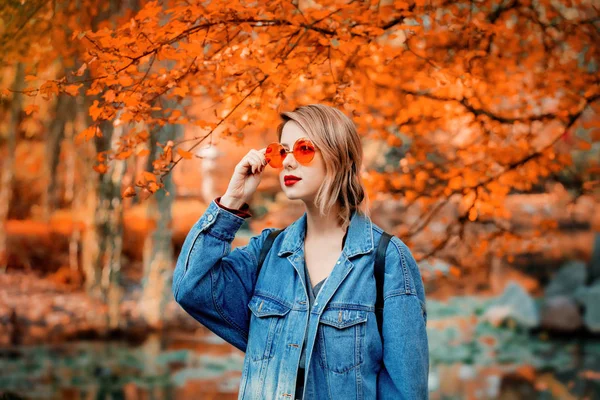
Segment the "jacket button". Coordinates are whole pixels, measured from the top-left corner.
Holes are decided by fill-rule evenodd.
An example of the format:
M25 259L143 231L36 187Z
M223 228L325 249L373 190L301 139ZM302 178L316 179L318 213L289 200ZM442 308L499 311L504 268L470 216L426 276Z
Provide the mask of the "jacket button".
M207 220L210 221L212 221L214 217L212 216L214 215L210 214L207 216Z

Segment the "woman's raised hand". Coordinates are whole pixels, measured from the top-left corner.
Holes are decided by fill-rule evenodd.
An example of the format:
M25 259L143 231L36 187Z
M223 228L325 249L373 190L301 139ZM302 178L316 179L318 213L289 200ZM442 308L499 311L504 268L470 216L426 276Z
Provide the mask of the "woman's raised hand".
M226 207L235 209L239 209L244 203L248 202L256 190L261 180L263 171L267 164L265 156L266 147L259 150L251 149L236 166L233 174L225 194L221 198L220 203Z

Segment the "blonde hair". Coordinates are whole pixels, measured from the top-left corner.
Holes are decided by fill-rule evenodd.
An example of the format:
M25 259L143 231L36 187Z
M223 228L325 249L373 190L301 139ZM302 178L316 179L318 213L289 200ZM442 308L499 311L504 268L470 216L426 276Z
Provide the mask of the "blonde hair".
M284 112L280 114L283 121L277 128L278 140L281 141L283 127L289 121L294 121L306 134L310 138L321 153L324 160L326 176L317 193L315 201L321 215L325 215L327 210L339 202L340 208L338 218L344 230L348 227L353 210L361 211L364 215L369 215L368 199L360 175L363 158L362 144L355 125L352 120L339 110L329 106L318 104L313 104L299 107L290 112Z

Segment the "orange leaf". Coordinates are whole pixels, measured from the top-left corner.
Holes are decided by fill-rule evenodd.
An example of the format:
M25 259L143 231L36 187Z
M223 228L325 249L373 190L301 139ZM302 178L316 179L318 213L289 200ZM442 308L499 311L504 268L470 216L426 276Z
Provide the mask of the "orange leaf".
M78 84L80 85L70 85L65 87L64 90L66 93L72 96L77 96L79 93L79 88L84 85L82 84Z
M94 137L100 129L96 126L90 126L83 131L78 134L77 135L75 139L76 143L79 143L84 140L88 141Z
M36 76L32 75L27 75L25 78L25 82L28 82L39 79Z
M104 93L103 97L108 103L113 102L116 96L114 90L109 90Z
M119 84L120 84L125 87L132 85L134 82L132 78L128 75L121 75L118 80Z
M138 138L142 141L147 141L150 136L149 132L146 130L142 130L136 134L137 138Z
M43 84L42 84L40 88L40 92L45 100L49 100L52 96L53 95L58 95L60 90L58 84L54 81L48 81Z
M250 24L246 23L242 23L239 25L242 30L247 33L251 33L253 31L253 27Z
M179 148L178 147L177 152L182 158L186 159L190 159L194 156L193 155L192 153Z
M404 193L405 200L409 202L417 198L417 193L414 191L410 190L406 190Z
M184 87L177 87L174 89L173 90L173 94L183 97L184 97L188 94L189 90L190 89L186 86L182 86Z
M143 171L142 174L144 178L148 181L152 182L156 182L156 176L152 173L147 171Z
M477 219L478 213L476 209L475 208L471 208L469 212L469 213L468 217L470 221L475 221Z
M84 72L87 68L87 63L83 63L77 71L72 74L75 76L82 76Z
M103 111L103 108L99 107L98 106L99 103L98 100L94 100L94 101L91 107L90 105L89 111L90 115L94 121L96 121Z
M264 62L259 65L259 67L264 74L268 75L272 72L274 71L277 66L277 63L269 60L264 60Z
M143 157L141 156L146 156L150 154L150 150L146 149L143 149L139 151L136 155L136 156Z
M92 168L99 173L102 174L103 174L107 172L108 168L105 164L100 164L95 166Z
M586 151L590 150L592 146L591 143L588 142L584 140L580 140L577 145L578 149Z
M462 176L456 176L449 180L448 187L451 189L458 189L462 187L463 180Z
M31 115L32 113L40 111L39 110L39 106L34 104L31 105L27 106L26 106L24 110L27 115Z
M131 149L129 149L116 154L115 157L117 159L122 160L126 159L132 154L133 150Z
M136 197L136 192L134 188L132 186L128 186L124 192L123 191L122 198Z

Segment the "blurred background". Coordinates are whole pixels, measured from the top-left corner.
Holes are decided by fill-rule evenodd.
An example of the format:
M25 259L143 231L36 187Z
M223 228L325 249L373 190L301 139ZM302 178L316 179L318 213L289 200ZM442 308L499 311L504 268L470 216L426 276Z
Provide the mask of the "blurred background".
M236 399L244 355L196 322L172 300L171 275L185 236L213 199L224 194L235 165L252 148L259 149L276 140L278 113L311 102L337 106L354 120L364 141L363 175L373 222L406 242L417 259L426 288L430 355L430 399L600 399L600 22L598 2L573 0L365 1L262 0L254 1L32 0L2 0L0 10L0 399ZM303 203L288 200L280 189L276 171L268 167L250 205L253 217L245 221L231 246L241 246L265 227L285 227L303 214Z

